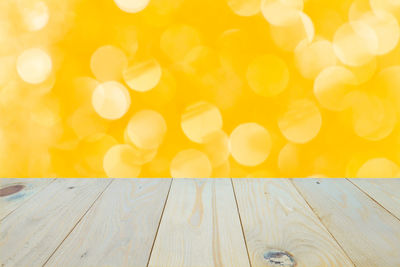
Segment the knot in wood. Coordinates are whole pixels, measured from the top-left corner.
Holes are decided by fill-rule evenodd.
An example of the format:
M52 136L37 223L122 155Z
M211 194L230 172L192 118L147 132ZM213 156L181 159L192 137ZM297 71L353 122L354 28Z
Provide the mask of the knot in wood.
M0 197L3 197L11 195L16 193L22 190L25 186L23 185L10 185L12 186L8 186L1 188L0 189Z
M273 249L264 253L263 257L267 262L268 266L275 267L292 267L296 266L296 263L293 256L288 252L280 250Z

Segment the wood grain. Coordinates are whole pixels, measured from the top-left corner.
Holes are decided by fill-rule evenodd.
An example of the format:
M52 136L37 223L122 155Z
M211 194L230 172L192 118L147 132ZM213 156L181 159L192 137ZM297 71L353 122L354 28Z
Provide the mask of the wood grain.
M110 182L110 180L102 179L58 179L43 190L30 199L27 203L5 218L0 224L0 258L1 266L42 266L45 262L69 233L97 198Z
M294 183L304 197L325 225L356 265L362 267L370 267L382 266L391 267L400 266L400 221L393 216L348 181L344 179L293 179Z
M270 253L273 257L274 262L292 257L287 266L307 267L332 266L353 266L351 261L325 228L293 186L287 179L233 179L238 205L252 266L267 266L271 265ZM274 251L281 251L280 257L274 256Z
M14 178L10 179L2 178L0 180L0 190L2 189L6 192L6 188L19 187L20 191L13 193L9 195L8 194L0 197L0 221L4 219L8 215L22 205L33 196L55 180L53 179L20 179Z
M383 206L394 215L398 218L400 218L400 179L351 179L351 182L357 186L366 193L372 198Z
M50 259L46 265L51 266L134 266L146 266L157 230L171 181L170 179L118 179L111 184L82 220Z
M249 263L231 183L229 179L174 179L171 188L159 230L150 259L149 266L204 266L249 266Z

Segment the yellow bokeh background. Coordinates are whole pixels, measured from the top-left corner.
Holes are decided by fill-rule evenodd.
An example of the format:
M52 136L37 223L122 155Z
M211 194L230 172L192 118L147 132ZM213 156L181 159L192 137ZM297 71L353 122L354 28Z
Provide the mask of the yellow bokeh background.
M400 1L393 0L82 0L1 0L0 5L0 177L400 177L400 54L399 37Z

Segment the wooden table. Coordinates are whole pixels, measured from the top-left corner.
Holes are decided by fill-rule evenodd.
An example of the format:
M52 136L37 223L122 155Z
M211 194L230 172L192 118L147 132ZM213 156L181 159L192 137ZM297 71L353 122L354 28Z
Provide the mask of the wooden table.
M400 266L400 179L168 179L0 179L0 266L236 266L340 266L383 267Z

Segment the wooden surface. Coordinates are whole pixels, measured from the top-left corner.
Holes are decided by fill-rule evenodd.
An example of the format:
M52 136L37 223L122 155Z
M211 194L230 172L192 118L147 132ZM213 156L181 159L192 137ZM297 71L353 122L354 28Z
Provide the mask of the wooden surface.
M4 219L0 224L0 261L3 266L38 266L43 265L50 256L83 216L111 181L109 180L85 179L67 179L65 180L57 180L38 193L22 206Z
M400 221L389 213L364 193L362 192L347 180L337 179L333 180L329 179L320 179L312 182L301 179L295 179L294 182L307 201L313 208L315 212L321 220L324 223L352 260L358 266L384 266L391 267L400 266Z
M0 184L0 235L0 266L192 266L305 266L338 266L383 267L400 266L400 179L354 180L336 179L116 179L1 179Z
M115 180L82 220L51 258L47 264L50 266L145 266L148 260L164 206L171 180L163 179Z
M268 255L269 251L279 250L283 252L289 252L298 266L316 267L323 266L352 266L352 262L342 250L289 181L278 179L238 179L234 181L234 186L237 197L239 209L248 246L252 266L265 266L265 259L264 255Z
M351 179L351 182L357 186L360 189L365 192L375 201L376 201L395 216L400 219L400 179L395 179L398 181L396 182L391 179Z
M11 192L5 192L3 197L0 197L0 221L2 220L11 213L17 208L22 205L33 196L38 192L39 192L49 184L55 180L53 179L0 179L0 188L13 188L18 187L15 189L19 191L9 195L5 195Z
M151 258L149 266L249 266L247 254L231 183L230 179L204 179L200 180L186 179L178 179L173 182Z

